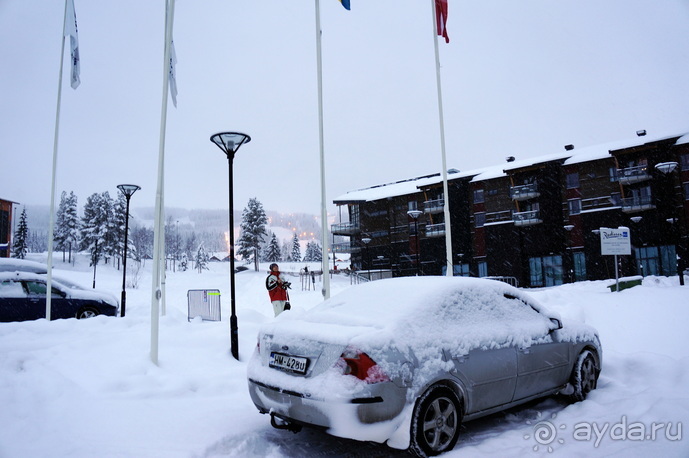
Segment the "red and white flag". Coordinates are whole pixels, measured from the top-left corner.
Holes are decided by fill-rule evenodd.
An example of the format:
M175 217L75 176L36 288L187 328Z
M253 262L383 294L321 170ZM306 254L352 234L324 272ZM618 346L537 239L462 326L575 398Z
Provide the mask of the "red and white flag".
M447 31L446 26L448 11L448 4L447 0L435 0L436 13L437 31L437 35L445 38L446 43L449 43L449 37Z

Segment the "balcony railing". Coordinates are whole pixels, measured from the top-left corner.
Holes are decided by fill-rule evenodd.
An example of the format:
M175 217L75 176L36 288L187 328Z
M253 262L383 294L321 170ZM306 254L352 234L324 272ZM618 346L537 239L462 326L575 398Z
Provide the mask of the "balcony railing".
M537 210L533 210L535 211L517 212L512 214L512 218L516 226L528 226L538 224L543 222L540 218L540 212Z
M426 237L435 237L444 236L445 234L445 223L440 223L438 224L426 225L425 232Z
M444 209L444 199L435 199L437 200L424 201L424 212L428 214L441 213Z
M357 253L361 251L361 247L353 245L351 242L339 242L337 243L333 243L331 247L331 251L338 253Z
M531 184L522 185L518 186L514 186L510 188L510 195L513 200L520 201L529 199L534 198L540 196L538 189L537 184L533 183Z
M636 197L625 198L621 199L621 210L626 213L652 209L656 208L655 207L651 196L634 196Z
M331 232L336 235L351 235L359 232L360 230L359 224L350 222L345 222L341 223L338 223L331 225Z
M648 166L635 166L621 169L617 169L617 173L618 179L621 184L626 185L644 181L649 180L651 177L648 171Z

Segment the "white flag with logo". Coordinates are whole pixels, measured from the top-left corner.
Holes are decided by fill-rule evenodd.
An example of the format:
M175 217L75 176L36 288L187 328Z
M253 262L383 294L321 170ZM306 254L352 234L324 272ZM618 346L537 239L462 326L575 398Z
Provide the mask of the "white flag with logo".
M170 92L174 106L177 107L177 88L176 81L175 68L177 60L174 45L174 41L171 41L170 46L169 76L169 86Z
M78 41L77 24L73 0L66 0L66 13L64 27L64 37L70 36L71 75L71 86L74 90L80 85L80 63Z

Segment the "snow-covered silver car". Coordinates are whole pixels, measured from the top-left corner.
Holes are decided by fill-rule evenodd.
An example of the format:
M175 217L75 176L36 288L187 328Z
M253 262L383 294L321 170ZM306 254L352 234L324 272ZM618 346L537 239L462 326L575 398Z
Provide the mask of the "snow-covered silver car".
M284 313L260 329L256 350L247 368L250 397L260 412L271 415L272 426L298 431L302 425L318 427L333 435L366 441L380 442L399 449L409 448L420 456L436 455L452 449L458 440L460 424L534 399L559 393L567 395L573 400L583 400L596 386L601 367L602 350L596 330L586 325L562 320L520 290L494 280L454 277L414 277L384 280L351 287L308 311Z
M0 322L23 321L45 318L47 290L47 275L29 272L0 272ZM110 294L94 290L82 289L74 284L66 285L62 283L57 279L52 279L51 312L51 319L70 318L87 318L99 315L117 316L119 311L119 304L116 298Z

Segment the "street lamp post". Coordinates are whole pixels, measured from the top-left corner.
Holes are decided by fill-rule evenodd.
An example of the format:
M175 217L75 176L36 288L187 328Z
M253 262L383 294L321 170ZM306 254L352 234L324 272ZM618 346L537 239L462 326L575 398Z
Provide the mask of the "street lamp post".
M234 358L239 360L238 347L238 328L235 303L235 294L234 261L235 257L234 236L233 197L233 159L236 152L244 143L248 143L251 139L248 135L242 133L232 132L216 133L210 137L210 140L220 148L227 155L229 170L229 226L230 258L230 290L231 294L230 298L231 308L230 324L231 334L231 352Z
M116 187L122 192L125 197L126 201L125 226L124 241L123 266L123 275L121 299L121 317L125 317L126 305L126 267L128 243L128 226L129 216L130 200L132 196L137 190L141 189L138 185L126 184L121 184Z
M410 210L406 213L414 220L415 231L416 251L416 275L419 276L420 274L420 249L418 227L418 220L419 216L423 213L421 210Z
M368 279L370 282L371 278L371 265L370 258L368 250L368 245L371 241L373 239L366 237L361 239L361 240L365 245L366 256L368 264ZM362 262L362 266L363 268L363 264Z
M574 268L573 263L574 265L574 258L571 245L571 237L570 233L576 226L569 224L562 227L567 231L566 238L566 251L568 255L568 259L567 260L568 264L567 269L567 275L569 282L574 283L574 273L573 275Z
M673 231L678 229L678 238L677 242L678 254L677 266L679 277L679 284L684 286L684 259L687 254L683 251L682 236L682 224L678 224L673 227ZM655 164L655 168L664 175L668 176L677 169L679 163L672 161ZM673 207L676 199L676 193L673 188L672 193L672 197ZM674 218L674 216L667 221L672 220L673 223L680 220ZM679 215L681 219L681 211ZM674 188L674 183L672 183L672 184ZM681 205L681 199L680 201L680 207Z

